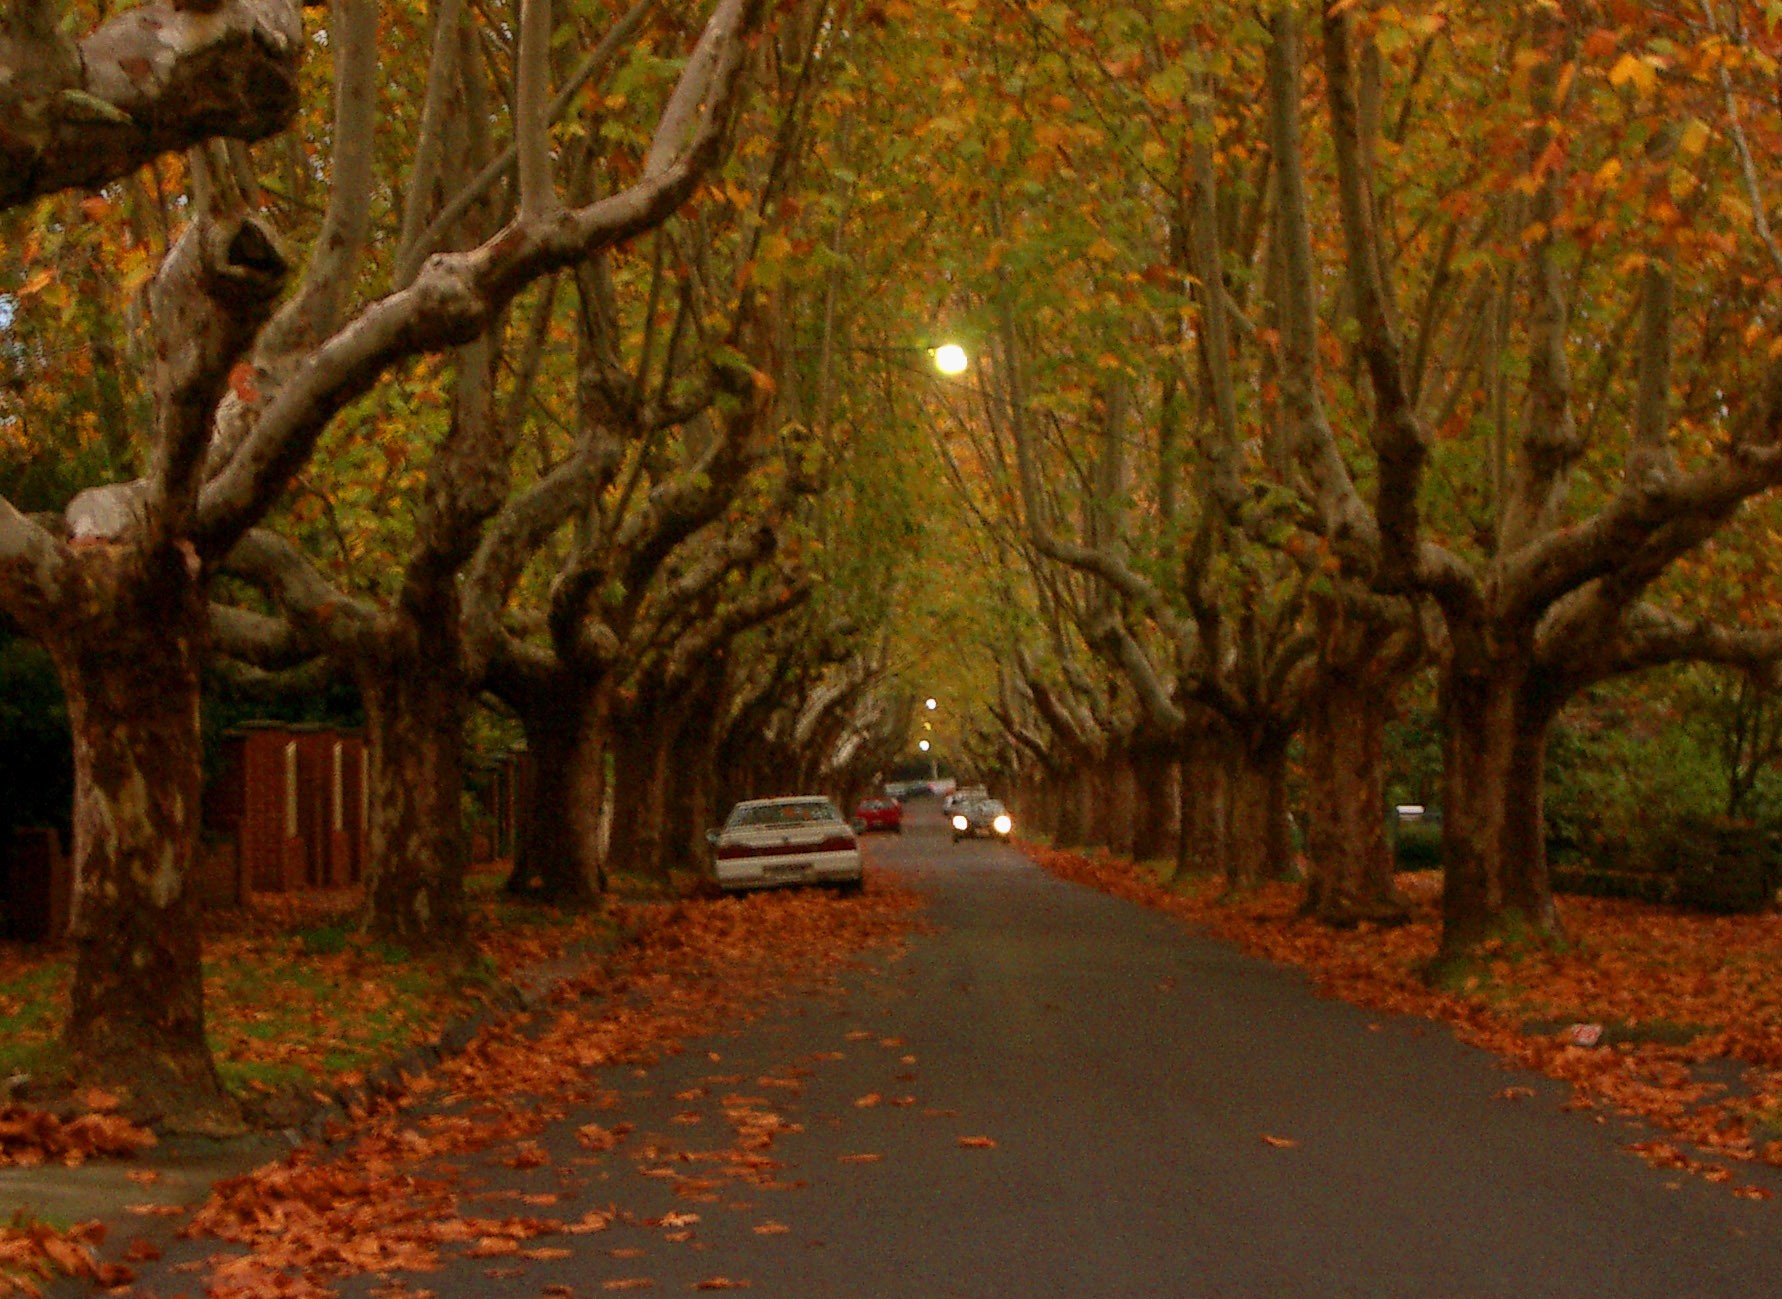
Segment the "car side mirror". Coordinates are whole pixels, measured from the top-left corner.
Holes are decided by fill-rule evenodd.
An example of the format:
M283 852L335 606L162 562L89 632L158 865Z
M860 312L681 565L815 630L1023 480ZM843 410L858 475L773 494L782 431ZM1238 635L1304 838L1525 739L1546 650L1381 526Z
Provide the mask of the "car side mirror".
M711 829L706 832L706 839L709 845L715 847L717 846L721 837L721 831L717 829Z
M866 818L856 817L851 823L853 829L857 834L864 833L867 827Z

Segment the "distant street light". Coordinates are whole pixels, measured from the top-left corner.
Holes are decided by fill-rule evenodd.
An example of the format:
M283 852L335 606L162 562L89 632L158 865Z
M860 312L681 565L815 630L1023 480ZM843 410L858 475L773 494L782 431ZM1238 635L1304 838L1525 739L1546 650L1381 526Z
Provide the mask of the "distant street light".
M918 747L920 751L925 753L929 751L931 747L930 741L924 739L919 742Z
M932 697L926 699L925 704L926 708L931 711L936 710L938 706L937 700Z
M951 376L961 374L968 368L969 360L968 355L963 347L954 343L946 343L934 349L934 360L937 370L942 374ZM935 705L930 701L930 708Z

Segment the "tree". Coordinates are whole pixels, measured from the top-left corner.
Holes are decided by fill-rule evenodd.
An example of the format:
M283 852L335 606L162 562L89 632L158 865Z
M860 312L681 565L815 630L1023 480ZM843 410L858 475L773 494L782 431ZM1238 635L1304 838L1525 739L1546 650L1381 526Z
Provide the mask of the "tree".
M204 1039L198 939L186 877L192 859L199 792L198 685L207 632L207 582L216 566L277 500L337 414L404 358L473 340L491 328L514 296L531 281L658 223L682 203L718 157L743 70L745 43L765 8L754 0L721 0L664 105L639 170L613 193L579 207L563 207L553 185L545 94L550 16L544 3L525 5L514 77L518 215L486 241L460 252L435 252L388 291L351 307L367 238L371 92L379 68L375 5L342 0L330 31L337 99L327 215L295 290L280 303L291 259L280 235L254 205L237 157L215 147L193 153L193 219L171 248L150 289L155 403L145 478L76 496L56 528L0 500L0 607L54 655L75 733L75 854L82 881L77 967L67 1041L84 1078L129 1089L140 1108L192 1123L226 1121L228 1109Z

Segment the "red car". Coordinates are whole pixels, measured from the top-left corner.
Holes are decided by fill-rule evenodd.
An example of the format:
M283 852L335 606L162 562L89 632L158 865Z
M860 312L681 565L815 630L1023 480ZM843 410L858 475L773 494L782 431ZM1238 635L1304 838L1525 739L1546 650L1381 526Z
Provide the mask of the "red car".
M860 802L855 811L854 823L857 830L861 832L880 830L901 833L902 811L900 803L893 799L868 799Z

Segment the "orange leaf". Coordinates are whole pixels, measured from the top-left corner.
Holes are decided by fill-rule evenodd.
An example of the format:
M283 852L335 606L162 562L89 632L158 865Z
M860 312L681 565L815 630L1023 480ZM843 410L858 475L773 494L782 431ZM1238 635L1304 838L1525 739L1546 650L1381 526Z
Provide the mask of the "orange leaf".
M885 1156L879 1153L857 1153L839 1156L838 1162L845 1163L872 1163L881 1162Z
M959 1136L957 1145L967 1148L974 1148L987 1149L996 1147L997 1143L993 1138L986 1136Z
M1286 1149L1295 1148L1299 1145L1299 1140L1266 1134L1262 1134L1262 1140L1273 1147Z

